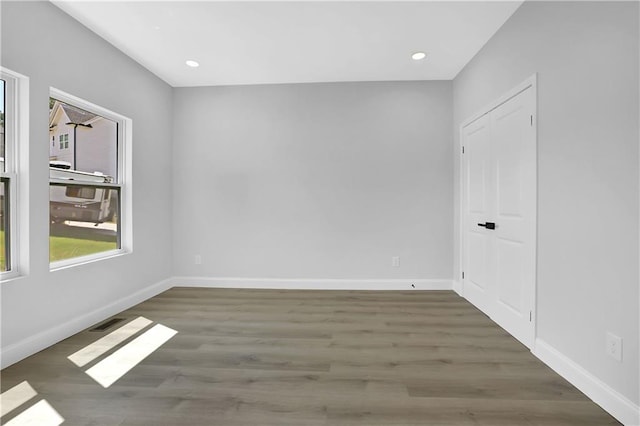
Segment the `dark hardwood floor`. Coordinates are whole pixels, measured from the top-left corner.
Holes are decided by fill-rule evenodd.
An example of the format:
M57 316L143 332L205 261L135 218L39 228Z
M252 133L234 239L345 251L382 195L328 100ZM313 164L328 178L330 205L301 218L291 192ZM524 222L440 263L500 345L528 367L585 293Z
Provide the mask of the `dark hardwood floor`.
M618 424L611 416L541 362L522 345L466 301L450 291L402 292L251 290L174 288L118 315L129 320L142 316L179 332L107 389L101 386L84 372L142 333L132 337L80 369L66 357L122 326L123 322L101 333L84 331L2 371L2 393L26 380L39 395L2 418L3 422L13 419L40 399L46 399L69 425L530 425L597 425Z

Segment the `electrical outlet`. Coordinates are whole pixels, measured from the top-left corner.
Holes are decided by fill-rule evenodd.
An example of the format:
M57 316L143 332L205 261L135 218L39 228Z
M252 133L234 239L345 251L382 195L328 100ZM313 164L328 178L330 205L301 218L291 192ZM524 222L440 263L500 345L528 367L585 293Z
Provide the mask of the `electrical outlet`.
M607 354L619 362L622 362L622 338L611 333L607 331L606 338L606 350Z
M399 256L396 256L392 257L392 266L395 267L399 267L400 265L400 258Z
M201 255L197 254L196 256L195 254L194 262L196 265L200 265L202 264L202 260Z

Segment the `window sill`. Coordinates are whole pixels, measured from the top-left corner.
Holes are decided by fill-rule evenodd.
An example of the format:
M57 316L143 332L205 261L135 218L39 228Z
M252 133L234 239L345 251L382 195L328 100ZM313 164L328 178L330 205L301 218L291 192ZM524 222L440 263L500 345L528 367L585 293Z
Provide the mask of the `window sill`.
M91 255L52 262L50 264L50 272L52 272L67 269L85 265L109 259L120 257L131 253L131 250L122 249L118 249Z
M0 284L3 284L20 280L26 277L27 276L23 275L18 272L15 273L1 274L0 275Z

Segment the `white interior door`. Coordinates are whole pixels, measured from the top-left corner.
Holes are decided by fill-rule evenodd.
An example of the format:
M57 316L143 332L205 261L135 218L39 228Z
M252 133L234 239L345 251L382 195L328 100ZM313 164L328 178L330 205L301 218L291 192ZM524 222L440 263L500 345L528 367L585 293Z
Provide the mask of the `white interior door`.
M465 206L463 268L465 275L463 282L464 296L520 341L529 347L533 345L534 333L533 315L535 296L536 234L536 136L534 124L535 108L535 87L529 87L500 104L479 119L463 128L464 164L466 175L464 193ZM484 129L479 137L478 129Z
M493 319L527 346L532 346L534 336L533 319L533 307L535 296L536 220L536 138L533 120L535 108L535 91L531 87L499 106L491 112L492 135L495 165L495 251L494 266L496 270L495 279L495 302L492 312Z
M493 245L493 235L484 227L479 227L478 223L484 223L493 217L493 163L490 130L490 115L485 115L463 129L465 169L465 212L463 224L465 246L464 255L464 296L475 305L486 313L491 308L492 292L493 269L491 268Z

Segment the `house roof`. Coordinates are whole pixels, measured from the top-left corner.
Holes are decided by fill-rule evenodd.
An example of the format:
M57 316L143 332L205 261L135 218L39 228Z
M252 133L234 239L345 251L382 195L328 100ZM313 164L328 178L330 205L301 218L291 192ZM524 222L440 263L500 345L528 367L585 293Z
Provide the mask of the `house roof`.
M64 103L60 103L60 105L72 123L77 124L82 124L95 118L98 117L97 115L78 108Z

